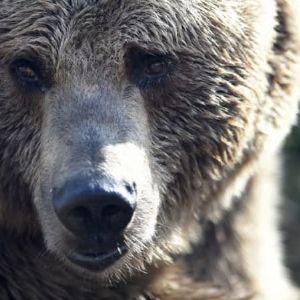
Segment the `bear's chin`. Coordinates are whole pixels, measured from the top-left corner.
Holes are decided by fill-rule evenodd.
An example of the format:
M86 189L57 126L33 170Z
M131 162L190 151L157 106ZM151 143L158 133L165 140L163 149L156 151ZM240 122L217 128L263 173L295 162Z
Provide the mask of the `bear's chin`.
M89 267L78 264L74 259L66 256L60 256L59 258L64 268L67 268L73 275L78 276L82 279L84 278L92 283L94 282L98 285L105 286L112 286L121 281L124 281L127 277L127 273L125 269L126 261L126 253L125 255L109 265L105 265L105 262L100 262L99 258L99 264L93 264L93 267Z

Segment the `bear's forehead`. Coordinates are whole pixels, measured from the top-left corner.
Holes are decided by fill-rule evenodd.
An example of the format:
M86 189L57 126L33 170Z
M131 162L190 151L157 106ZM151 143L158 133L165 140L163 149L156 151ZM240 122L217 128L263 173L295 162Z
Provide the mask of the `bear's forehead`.
M169 53L193 51L197 49L205 51L216 50L215 39L222 48L231 41L228 37L235 36L235 41L238 41L237 32L243 38L243 27L240 21L234 17L239 13L228 3L233 1L217 0L78 0L21 0L17 1L5 0L0 3L0 55L8 60L16 56L16 52L33 50L40 56L46 57L49 62L56 62L62 53L72 55L83 49L89 56L93 55L103 61L102 56L110 56L116 61L121 57L124 46L132 43L151 50L164 53Z
M87 43L98 44L97 49L102 52L101 43L108 50L107 44L117 48L127 42L135 42L166 51L170 51L178 43L182 42L185 37L191 38L198 33L191 28L200 26L200 15L195 16L198 8L192 6L193 1L173 0L61 0L24 0L13 2L8 0L0 5L0 42L4 43L10 40L15 47L35 46L60 48L61 44L75 45ZM196 1L199 6L200 1Z
M180 26L181 22L192 21L193 17L192 13L196 7L191 5L187 5L187 1L183 1L179 0L174 2L166 0L114 0L72 0L68 1L62 0L58 1L44 0L23 0L15 2L6 1L0 5L1 9L0 14L0 21L7 21L7 25L21 25L15 21L23 21L22 25L26 28L26 21L30 20L32 21L46 19L50 21L55 19L59 21L56 25L63 23L68 25L78 19L87 22L80 25L107 23L111 26L122 25L129 21L127 25L136 25L140 22L146 25L149 20L157 25L164 25L168 22L174 26ZM198 12L197 19L201 17ZM5 2L9 2L9 5L5 5ZM51 26L51 22L46 25ZM187 15L188 11L192 14ZM129 23L131 20L136 22Z
M84 36L102 37L106 32L110 36L118 34L120 36L151 39L152 41L163 33L172 35L173 39L183 34L183 31L189 31L188 34L193 35L191 28L199 28L201 25L201 19L211 15L201 11L208 10L209 5L194 0L187 1L181 0L93 0L34 0L8 1L8 0L0 5L1 9L0 14L0 25L4 32L15 31L19 36L42 35L47 35L47 33L58 38L62 34L67 33L73 35L80 33ZM207 19L202 25L208 26ZM216 2L214 0L208 2Z

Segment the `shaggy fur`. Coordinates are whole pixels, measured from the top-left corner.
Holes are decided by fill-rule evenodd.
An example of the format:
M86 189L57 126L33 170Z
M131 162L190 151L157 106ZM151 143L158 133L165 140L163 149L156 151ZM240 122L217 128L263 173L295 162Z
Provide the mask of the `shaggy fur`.
M280 200L278 149L296 118L300 86L300 2L296 0L97 0L1 0L0 5L0 295L1 300L208 300L297 300L299 296L290 284L283 266L276 208ZM52 202L53 193L69 178L82 170L116 178L126 178L136 182L139 197L134 218L124 232L124 238L129 250L127 255L102 274L90 273L71 264L65 257L67 233L55 214ZM143 81L141 71L146 56L167 59L172 66L165 77L153 82ZM39 80L39 89L29 87L17 77L15 65L30 61Z

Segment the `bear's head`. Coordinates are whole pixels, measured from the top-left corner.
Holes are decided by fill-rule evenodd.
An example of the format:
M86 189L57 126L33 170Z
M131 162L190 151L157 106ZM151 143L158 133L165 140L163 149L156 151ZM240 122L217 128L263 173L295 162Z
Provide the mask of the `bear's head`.
M103 279L119 278L157 260L168 260L172 255L188 251L190 242L201 237L201 226L207 219L220 217L224 206L230 207L230 197L222 202L220 195L226 195L228 182L233 182L242 165L250 161L262 148L266 133L261 128L269 128L268 135L275 127L282 128L268 93L272 79L269 55L272 50L275 7L272 0L266 1L143 0L79 1L21 0L16 2L2 1L0 15L0 156L1 224L18 232L42 235L47 249L73 270L86 272ZM287 109L282 103L281 110Z

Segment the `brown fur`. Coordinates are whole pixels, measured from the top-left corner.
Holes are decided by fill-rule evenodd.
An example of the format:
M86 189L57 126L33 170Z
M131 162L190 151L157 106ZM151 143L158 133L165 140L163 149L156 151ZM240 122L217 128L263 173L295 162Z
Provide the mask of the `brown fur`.
M0 264L0 300L105 300L243 300L297 300L299 296L291 285L283 267L276 208L280 200L278 149L294 122L297 112L300 84L300 2L296 0L175 0L115 0L107 1L85 0L23 0L17 1L1 0L0 5L0 222L1 229ZM71 264L63 253L73 250L66 246L65 240L69 233L61 225L53 209L52 200L54 191L79 172L135 180L139 197L134 218L124 232L124 238L129 250L127 255L110 268L99 274L90 273ZM172 57L174 67L165 82L152 86L140 85L134 73L141 52ZM11 68L17 59L34 60L43 86L39 91L34 91L18 82Z

